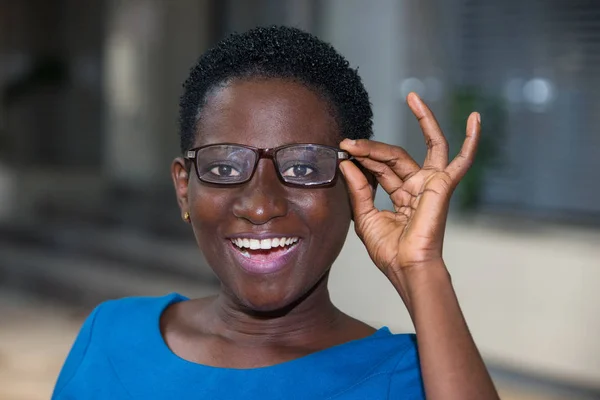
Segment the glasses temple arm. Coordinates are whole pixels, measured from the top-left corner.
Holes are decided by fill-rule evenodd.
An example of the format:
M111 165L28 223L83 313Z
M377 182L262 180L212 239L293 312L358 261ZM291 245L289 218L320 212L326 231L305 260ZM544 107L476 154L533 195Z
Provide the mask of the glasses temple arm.
M338 151L337 153L337 157L339 161L348 160L354 160L355 158L345 151Z

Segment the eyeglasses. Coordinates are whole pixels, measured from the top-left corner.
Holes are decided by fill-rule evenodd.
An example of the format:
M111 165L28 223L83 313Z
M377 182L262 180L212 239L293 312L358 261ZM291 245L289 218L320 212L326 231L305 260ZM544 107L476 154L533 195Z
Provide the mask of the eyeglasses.
M273 160L278 177L285 185L305 187L325 186L330 184L335 180L340 162L351 158L348 152L332 147L314 144L291 144L273 148L266 148L262 149L244 145L223 143L225 144L214 144L195 148L187 151L185 158L193 161L199 180L206 183L222 185L235 185L247 182L252 178L260 159L269 158Z

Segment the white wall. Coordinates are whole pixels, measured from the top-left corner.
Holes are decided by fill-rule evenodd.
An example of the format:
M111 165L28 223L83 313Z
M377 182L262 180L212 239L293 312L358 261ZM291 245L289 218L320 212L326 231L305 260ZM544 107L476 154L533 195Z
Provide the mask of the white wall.
M451 221L447 228L445 258L469 326L480 349L488 361L502 365L600 387L600 263L600 230L538 224L529 227L523 223L510 223L481 219L477 221ZM413 331L412 323L399 297L389 282L371 262L362 244L352 230L345 247L333 269L330 286L333 299L345 311L376 326L387 325L396 332Z

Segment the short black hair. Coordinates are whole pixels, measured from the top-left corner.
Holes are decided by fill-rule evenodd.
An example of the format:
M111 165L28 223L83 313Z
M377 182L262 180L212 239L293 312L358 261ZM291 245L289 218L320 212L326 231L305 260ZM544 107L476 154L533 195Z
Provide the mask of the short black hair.
M356 70L349 66L349 62L329 44L306 32L292 27L272 26L255 28L242 34L232 34L204 53L192 68L188 77L183 86L184 90L180 100L180 145L183 153L193 146L197 127L207 95L211 90L233 79L259 77L292 79L301 83L321 94L331 105L342 136L351 139L370 138L372 134L372 110L368 95Z

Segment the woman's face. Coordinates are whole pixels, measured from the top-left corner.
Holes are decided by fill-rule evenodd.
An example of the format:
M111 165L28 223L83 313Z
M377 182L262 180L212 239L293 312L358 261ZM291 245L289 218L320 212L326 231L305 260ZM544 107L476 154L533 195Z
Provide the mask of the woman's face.
M274 311L288 306L312 289L327 272L341 250L349 227L351 212L345 184L341 176L332 187L304 188L284 186L278 178L272 159L262 158L251 180L244 184L226 187L205 184L198 180L194 167L190 170L189 179L182 179L185 174L179 161L174 163L173 174L181 208L190 213L190 221L199 246L209 264L221 280L225 292L241 305L257 311ZM195 147L220 143L235 143L261 148L272 148L293 143L309 143L337 146L341 138L338 128L329 106L318 94L295 82L279 79L252 79L234 81L212 92L208 97L198 126ZM271 249L249 249L245 247L253 240L286 238L284 247L270 240Z

